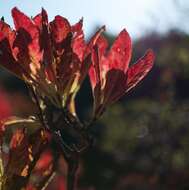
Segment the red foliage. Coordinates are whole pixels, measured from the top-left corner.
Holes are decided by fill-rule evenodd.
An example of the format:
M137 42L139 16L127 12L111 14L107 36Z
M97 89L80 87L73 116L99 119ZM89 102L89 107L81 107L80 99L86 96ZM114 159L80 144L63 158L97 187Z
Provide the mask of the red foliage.
M75 95L88 72L90 64L89 53L103 29L99 30L94 36L89 43L86 43L84 39L84 34L82 28L82 21L81 21L73 26L71 26L67 19L58 15L52 22L48 23L48 16L45 10L42 9L41 13L36 16L32 19L27 16L16 8L12 8L12 16L14 20L15 30L11 30L10 26L3 21L0 21L0 64L10 71L17 75L18 77L35 86L38 90L40 92L52 100L53 98L58 106L65 105L70 98ZM61 99L64 94L64 100Z
M58 137L68 142L74 139L73 150L70 147L69 157L75 159L75 151L78 154L77 144L81 145L90 144L87 130L83 127L76 116L74 108L74 98L86 76L89 73L94 99L94 118L99 117L103 112L107 105L111 104L117 100L141 81L152 68L154 59L154 54L151 49L147 51L144 57L140 58L136 63L129 67L132 50L131 40L129 35L125 29L120 33L109 51L107 51L108 46L108 42L101 34L105 29L104 27L100 28L87 44L84 38L84 33L82 29L83 23L82 19L72 27L67 19L61 16L57 15L53 21L49 22L47 12L43 9L35 18L30 18L16 8L12 8L12 16L14 21L15 29L11 29L11 27L3 21L0 21L0 64L26 82L33 90L33 95L35 98L42 115L39 119L31 122L34 125L38 125L39 129L35 130L32 134L25 128L18 128L11 138L10 148L8 162L4 173L5 179L5 189L19 189L28 185L27 189L35 189L32 185L28 184L28 180L32 172L46 179L39 181L43 186L54 170L53 166L56 161L50 152L46 152L40 157L41 152L45 149L50 137L42 127L46 127L46 122L48 129ZM53 187L48 187L51 189L65 190L65 179L64 175L57 175L52 183ZM11 111L5 100L0 107L0 112L2 108L1 120L8 116ZM5 130L2 124L0 131L0 138ZM63 144L69 151L69 146L63 140ZM49 114L53 121L48 123ZM63 151L68 152L66 148L62 148ZM62 118L60 122L59 113ZM62 126L62 131L58 127ZM52 110L56 107L58 109ZM71 155L72 151L74 156Z
M10 116L12 112L11 106L7 97L6 93L1 90L0 93L0 120L4 119Z
M3 120L7 118L11 115L12 111L11 106L7 97L6 93L2 91L0 91L0 143L2 143L2 137L5 130L5 127L2 121Z
M109 51L107 51L108 43L105 37L101 35L96 42L96 46L93 51L92 56L92 65L89 72L90 79L93 92L94 99L95 115L96 117L101 115L107 105L114 102L135 86L142 80L151 69L153 65L154 58L154 54L151 49L147 51L144 57L140 58L135 64L129 67L129 61L130 63L132 49L131 44L131 40L126 30L123 30L116 39L114 43Z
M35 171L40 172L42 172L48 169L49 165L52 164L53 158L52 154L50 150L43 152L41 156L40 157L40 158L37 162L35 167Z
M15 25L15 30L12 30L4 21L0 21L0 61L3 66L14 73L18 76L37 88L37 89L51 100L58 106L68 106L70 99L74 98L87 74L92 61L92 65L89 72L94 98L95 112L96 116L101 114L107 105L116 101L128 91L136 85L139 81L143 79L152 67L154 59L154 55L152 50L148 50L145 56L137 61L134 65L129 68L129 63L131 58L132 48L130 36L125 29L120 33L109 51L107 51L108 43L106 39L101 34L104 29L104 26L94 35L88 43L85 42L84 33L82 29L83 21L81 20L72 27L67 19L58 15L52 22L48 23L48 15L44 9L36 16L32 19L27 16L16 8L13 8L12 13ZM89 57L92 52L92 58Z

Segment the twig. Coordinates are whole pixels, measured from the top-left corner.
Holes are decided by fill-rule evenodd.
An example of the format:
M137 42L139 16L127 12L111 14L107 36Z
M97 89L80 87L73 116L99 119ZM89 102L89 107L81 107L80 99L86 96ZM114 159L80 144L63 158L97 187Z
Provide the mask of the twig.
M4 172L3 159L3 154L2 145L0 145L0 190L2 190L3 176Z
M68 168L67 183L67 190L74 190L75 185L76 181L76 173L78 168L79 158L77 153L72 153L74 154L72 158L68 160Z
M50 183L52 181L56 174L55 170L54 172L50 173L52 174L48 176L48 179L45 183L41 189L41 190L45 190Z

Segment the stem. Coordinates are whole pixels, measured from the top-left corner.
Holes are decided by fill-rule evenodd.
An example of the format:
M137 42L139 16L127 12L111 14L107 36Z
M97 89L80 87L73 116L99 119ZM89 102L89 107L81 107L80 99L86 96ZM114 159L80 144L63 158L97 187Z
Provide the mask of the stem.
M76 182L76 174L78 166L79 161L78 154L75 154L74 152L74 156L69 160L68 161L68 168L67 183L67 190L74 190L74 189Z
M2 145L0 145L0 190L2 190L3 176L4 172L3 159Z
M45 190L50 183L52 181L56 174L56 172L52 172L46 179L45 182L42 186L43 187L39 189L44 190Z

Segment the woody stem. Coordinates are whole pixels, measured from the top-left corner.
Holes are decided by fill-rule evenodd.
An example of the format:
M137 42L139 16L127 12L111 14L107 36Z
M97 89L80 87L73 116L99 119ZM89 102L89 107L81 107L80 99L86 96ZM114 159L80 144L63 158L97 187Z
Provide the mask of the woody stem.
M76 155L75 155L69 160L68 161L68 167L67 182L67 190L74 190L74 189L76 182L76 174L78 166L79 160L77 153Z

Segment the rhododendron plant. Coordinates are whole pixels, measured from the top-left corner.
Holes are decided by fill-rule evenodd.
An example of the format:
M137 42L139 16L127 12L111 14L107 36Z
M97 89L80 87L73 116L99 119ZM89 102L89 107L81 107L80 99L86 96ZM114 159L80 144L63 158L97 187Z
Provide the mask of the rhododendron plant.
M92 64L89 73L94 99L94 116L97 117L102 114L106 106L114 102L135 86L142 80L151 69L153 65L154 57L152 50L148 50L145 55L141 58L134 64L129 68L129 64L131 57L132 50L130 37L126 30L123 30L118 36L111 48L107 53L108 43L106 39L101 34L97 40L96 45L92 52Z
M13 189L32 188L28 181L32 171L44 169L47 174L41 183L40 188L46 187L46 183L52 178L55 167L48 167L54 165L53 159L47 153L44 157L44 161L39 160L41 153L45 151L46 147L50 143L56 141L57 153L57 158L62 152L68 164L67 185L67 190L72 190L74 186L75 173L78 167L79 157L80 153L89 148L91 144L91 136L88 129L92 123L86 124L80 122L75 109L75 99L76 95L87 75L89 75L94 98L94 114L91 120L92 122L102 115L107 106L111 104L117 100L141 81L152 68L154 59L154 55L152 50L148 50L145 55L134 64L129 67L132 52L131 41L129 35L125 29L119 34L109 51L107 51L108 45L107 39L102 34L106 27L100 28L92 38L86 43L82 26L82 20L72 26L65 17L57 15L53 21L49 22L47 12L43 9L37 16L30 18L16 8L12 8L12 16L14 21L15 29L13 29L3 20L0 21L0 65L27 83L32 99L39 109L38 115L27 118L17 118L13 117L3 121L5 128L10 125L14 126L21 125L25 127L19 127L13 135L10 145L10 158L2 176L2 189ZM26 128L33 128L32 135ZM18 185L14 186L15 182Z

